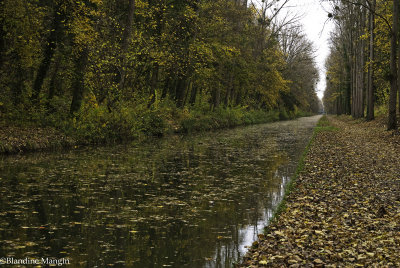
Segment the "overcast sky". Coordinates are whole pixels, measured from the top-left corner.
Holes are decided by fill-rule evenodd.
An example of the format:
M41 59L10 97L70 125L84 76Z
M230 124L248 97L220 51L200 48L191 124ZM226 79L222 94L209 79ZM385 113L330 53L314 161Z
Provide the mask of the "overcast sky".
M317 93L319 98L323 98L323 92L325 88L325 71L324 66L325 60L329 53L329 47L328 42L329 34L333 28L333 23L327 20L328 16L327 15L328 8L320 5L320 0L290 0L283 10L281 11L280 16L284 16L288 12L293 15L298 14L300 17L300 22L303 26L304 31L308 37L313 43L316 50L316 59L320 73L320 81L317 87ZM260 4L261 0L252 0L253 3Z
M324 64L325 60L329 53L329 47L328 43L329 35L333 28L332 22L327 21L327 7L322 7L319 0L290 0L287 9L294 13L302 15L300 20L304 27L304 30L308 37L314 44L316 51L316 59L320 72L320 81L317 87L318 93L319 98L322 98L325 87L325 73Z

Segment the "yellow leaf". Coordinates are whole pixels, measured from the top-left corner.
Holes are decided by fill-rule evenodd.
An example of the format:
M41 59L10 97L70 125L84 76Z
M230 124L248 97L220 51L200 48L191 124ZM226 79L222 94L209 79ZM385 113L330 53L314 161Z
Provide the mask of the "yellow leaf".
M280 231L275 231L274 233L279 236L284 236L284 233Z
M314 262L317 264L323 264L324 262L323 261L319 259L315 259Z

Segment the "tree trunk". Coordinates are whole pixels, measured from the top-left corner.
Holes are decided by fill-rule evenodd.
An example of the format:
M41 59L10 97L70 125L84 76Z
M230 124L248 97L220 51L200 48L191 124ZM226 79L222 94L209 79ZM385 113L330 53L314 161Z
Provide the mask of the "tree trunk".
M214 110L218 108L219 108L220 100L221 91L220 86L218 83L214 89L213 88L213 93L212 97L213 95L212 106L212 110Z
M118 86L121 91L124 87L126 75L127 55L128 50L129 46L129 40L131 36L132 32L132 26L134 17L135 9L135 0L129 0L129 6L127 22L123 34L122 38L121 51L121 78Z
M197 91L197 87L195 83L193 82L192 81L191 89L191 93L189 102L191 105L195 104L196 100Z
M186 80L183 78L178 78L177 84L176 87L176 97L177 107L181 108L182 107L184 106L184 100L186 88Z
M58 60L56 60L54 69L51 76L49 86L48 96L46 102L47 112L50 113L54 112L54 107L51 107L50 104L51 101L55 95L57 86L57 75L60 65L60 61Z
M351 113L351 62L348 60L350 59L348 56L348 48L347 50L344 46L344 51L345 55L344 58L346 59L345 70L345 114L350 115Z
M400 115L400 13L400 2L399 0L395 0L397 1L397 13L396 18L397 16L397 22L396 26L398 35L397 36L397 75L397 79L398 97L399 102L398 105L398 110Z
M60 28L62 19L59 6L55 8L53 16L54 16L50 33L46 42L47 44L44 53L44 57L41 62L39 66L33 87L32 99L37 100L39 96L45 78L50 67L52 57L53 57L57 44L57 39L59 39L60 32Z
M228 84L226 90L226 92L224 100L224 106L227 107L229 106L230 102L230 98L232 90L233 84L233 74L230 73L228 76Z
M400 0L393 0L393 24L391 34L391 47L390 64L391 74L389 104L389 108L388 123L387 130L397 129L396 114L396 103L398 87L397 76L397 59L396 55L397 51L398 32L399 6Z
M367 120L369 121L374 120L374 70L373 66L374 60L374 42L375 36L374 32L375 28L375 14L376 0L374 0L372 3L370 14L370 26L369 55L369 59L368 80L368 89L367 100L368 104L367 111Z
M351 79L352 83L351 88L351 113L352 117L355 117L355 106L356 100L355 96L356 86L356 65L356 57L353 52L352 58Z
M75 80L73 84L73 96L70 108L70 113L72 114L79 111L80 108L82 103L84 91L84 78L88 57L88 49L86 46L80 54L77 60L75 68Z
M364 38L363 37L360 43L360 81L359 102L359 112L358 117L360 118L364 117L365 97L364 98L365 86L365 81L366 79L364 70L365 64L365 51L366 43ZM360 38L363 33L364 33L364 29L366 28L366 8L362 7L361 21L360 34Z
M156 63L152 71L152 74L150 84L150 92L151 98L149 103L148 106L149 108L155 101L156 89L158 88L159 72L159 65Z
M165 99L168 93L169 89L171 85L169 84L171 84L171 80L169 76L167 76L167 77L162 90L161 99Z

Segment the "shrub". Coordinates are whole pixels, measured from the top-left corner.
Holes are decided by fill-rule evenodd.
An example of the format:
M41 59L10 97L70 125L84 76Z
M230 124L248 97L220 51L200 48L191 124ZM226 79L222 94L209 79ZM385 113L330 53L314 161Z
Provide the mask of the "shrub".
M163 115L159 110L153 109L148 109L146 105L134 104L128 105L121 105L109 111L106 105L85 105L72 121L72 135L80 141L91 143L112 142L135 139L144 136L162 136L166 130L166 124Z
M279 119L282 120L288 120L290 118L286 110L287 109L281 108L279 112Z

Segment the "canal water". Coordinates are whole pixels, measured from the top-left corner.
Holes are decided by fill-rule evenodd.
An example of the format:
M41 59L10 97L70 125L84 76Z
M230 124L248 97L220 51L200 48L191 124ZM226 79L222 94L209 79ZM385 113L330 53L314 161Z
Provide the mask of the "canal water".
M172 136L140 144L120 145L104 147L87 147L66 152L25 154L20 156L2 156L0 164L0 257L13 257L17 259L66 258L73 267L230 267L242 258L248 247L262 231L282 197L285 185L293 175L300 156L309 140L319 115L295 120L180 136Z

